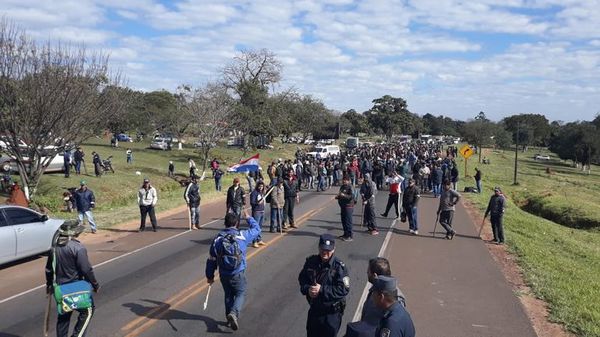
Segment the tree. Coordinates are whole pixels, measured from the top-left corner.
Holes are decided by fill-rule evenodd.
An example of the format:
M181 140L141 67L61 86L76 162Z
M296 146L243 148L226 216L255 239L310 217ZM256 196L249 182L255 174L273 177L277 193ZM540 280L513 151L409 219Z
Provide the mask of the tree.
M343 131L347 132L353 136L358 136L359 133L370 133L370 130L368 121L364 114L357 113L353 108L344 113L340 117L340 121L342 124Z
M215 84L208 84L206 87L198 89L188 87L181 93L185 109L189 111L194 120L197 124L196 133L200 150L202 157L203 173L206 169L206 164L209 158L211 150L215 147L217 142L225 136L230 127L229 122L234 114L235 102L223 86Z
M372 100L373 106L365 115L370 125L373 130L379 131L385 135L388 139L394 134L412 134L421 131L423 126L420 118L409 111L406 101L401 98L396 98L388 95Z
M503 119L503 123L506 125L507 129L513 133L513 139L523 146L524 150L528 145L543 146L547 146L548 144L551 128L549 122L544 115L538 114L522 114L518 115L514 115Z
M245 134L259 135L267 133L273 134L274 132L269 129L269 120L265 104L268 100L269 96L269 87L279 82L281 78L282 65L276 58L274 53L266 49L259 50L249 50L243 51L232 60L228 65L223 68L222 73L223 78L222 83L228 90L233 92L239 100L236 110L235 118L233 120L235 128Z
M482 110L474 119L467 122L463 125L462 130L462 134L466 141L477 146L479 156L478 160L481 164L481 159L482 151L483 147L491 145L493 141L491 137L494 131L494 124L489 121Z
M589 171L591 167L592 159L600 153L600 138L596 136L600 130L592 123L588 122L573 122L562 126L558 134L551 139L550 144L550 150L556 153L562 159L570 159L576 164L580 163L583 171L587 165Z
M82 141L105 127L109 121L122 112L126 105L120 90L114 89L120 85L120 76L109 73L107 57L100 53L94 54L87 53L83 47L76 48L63 44L39 44L28 37L26 33L3 19L0 24L0 127L6 140L8 154L15 158L26 195L30 199L34 195L41 176L51 160L68 146Z

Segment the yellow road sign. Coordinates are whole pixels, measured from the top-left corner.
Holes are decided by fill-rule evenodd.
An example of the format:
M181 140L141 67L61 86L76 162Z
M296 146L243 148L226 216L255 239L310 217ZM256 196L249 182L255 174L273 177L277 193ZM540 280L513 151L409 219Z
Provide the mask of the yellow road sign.
M468 145L464 145L459 151L460 154L466 159L467 159L474 154L474 152L472 148Z

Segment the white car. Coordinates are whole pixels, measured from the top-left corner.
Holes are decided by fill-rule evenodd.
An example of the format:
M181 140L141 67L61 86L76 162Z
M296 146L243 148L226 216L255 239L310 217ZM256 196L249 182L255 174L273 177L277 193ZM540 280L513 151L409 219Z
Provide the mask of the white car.
M63 154L59 153L51 160L49 164L44 173L49 173L64 172L64 161ZM18 172L19 169L15 160L14 157L6 156L0 156L0 171L5 172L11 171L12 172ZM25 156L26 165L28 165L27 160L29 159ZM44 160L44 158L41 159Z
M338 155L340 154L340 150L339 146L335 145L328 145L324 146L315 146L315 148L311 151L307 153L307 154L316 158L325 158L334 155Z
M163 139L159 139L154 141L150 144L150 148L155 149L163 150L167 150L168 148L168 143Z
M549 155L546 155L536 154L534 158L534 160L549 160L551 159Z
M18 260L23 258L40 254L47 252L51 249L52 243L55 242L58 236L58 229L65 220L57 219L49 219L47 215L41 214L30 209L18 206L6 205L0 205L0 265Z

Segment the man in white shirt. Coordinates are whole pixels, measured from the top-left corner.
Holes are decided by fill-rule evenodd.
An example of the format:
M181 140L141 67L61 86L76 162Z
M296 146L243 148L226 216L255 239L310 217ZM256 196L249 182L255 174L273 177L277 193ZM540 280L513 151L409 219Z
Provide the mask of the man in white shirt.
M389 189L389 193L387 205L384 213L380 215L386 218L392 206L393 206L396 213L396 218L400 217L399 206L400 195L401 193L400 185L403 181L405 179L395 171L391 171L390 174L386 180L390 187Z
M138 231L142 233L145 229L146 217L149 214L154 233L157 231L157 222L155 212L155 206L158 200L157 193L156 189L152 186L151 186L148 178L145 178L141 187L138 192L138 204L140 208L141 219L141 223L140 227Z

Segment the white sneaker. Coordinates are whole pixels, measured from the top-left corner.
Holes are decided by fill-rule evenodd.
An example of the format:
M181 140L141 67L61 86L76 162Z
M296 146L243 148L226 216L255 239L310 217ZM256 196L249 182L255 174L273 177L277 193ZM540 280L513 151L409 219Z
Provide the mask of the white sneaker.
M414 235L418 235L418 230L416 230L414 231L413 232Z
M414 231L411 229L408 231L412 234L414 234Z

